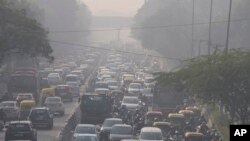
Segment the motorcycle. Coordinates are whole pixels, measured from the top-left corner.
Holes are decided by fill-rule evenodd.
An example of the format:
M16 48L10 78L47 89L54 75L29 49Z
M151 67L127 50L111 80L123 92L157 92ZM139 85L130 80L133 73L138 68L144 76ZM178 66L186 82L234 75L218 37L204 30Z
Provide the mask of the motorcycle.
M5 126L4 122L2 121L0 121L0 131L2 131Z

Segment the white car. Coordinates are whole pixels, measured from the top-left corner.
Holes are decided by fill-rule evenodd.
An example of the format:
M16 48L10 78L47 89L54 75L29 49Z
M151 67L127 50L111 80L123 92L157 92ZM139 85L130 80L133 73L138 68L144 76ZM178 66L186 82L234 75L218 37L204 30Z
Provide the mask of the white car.
M115 141L125 139L132 139L133 137L133 130L131 125L123 124L116 124L112 126L109 138L110 140L111 141Z
M46 98L46 99L44 103L45 106L49 108L51 112L55 114L58 113L61 115L64 115L65 111L65 108L63 103L61 99L61 97L50 97Z
M142 89L142 85L139 83L130 83L128 88L128 92L129 94L140 93Z
M116 90L120 88L120 85L118 81L113 80L109 80L108 82L107 80L108 88L111 90Z
M106 88L97 88L96 90L95 88L95 93L99 94L103 94L106 95L110 93L110 90Z
M127 110L132 111L134 111L140 107L139 101L138 97L126 96L125 95L122 101L121 106L125 105L127 109Z
M0 103L0 108L3 109L4 112L6 113L7 119L18 119L19 111L20 113L20 107L19 109L18 105L16 101L2 101L4 102Z
M66 75L65 81L67 82L65 83L72 82L77 82L77 83L80 87L81 83L79 76L75 74L68 74L70 75Z
M57 85L61 83L62 81L62 79L59 73L50 73L48 76L48 81L50 85Z
M76 139L76 137L82 134L88 134L97 135L98 133L98 132L95 125L91 124L78 124L73 132L73 139Z
M163 138L161 129L154 127L143 127L141 130L139 137L139 141L163 141Z

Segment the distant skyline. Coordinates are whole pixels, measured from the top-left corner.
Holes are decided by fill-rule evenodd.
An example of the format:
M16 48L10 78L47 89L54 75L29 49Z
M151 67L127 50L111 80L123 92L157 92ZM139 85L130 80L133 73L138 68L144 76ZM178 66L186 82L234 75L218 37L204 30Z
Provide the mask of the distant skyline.
M88 6L94 16L119 16L132 17L136 14L138 10L143 4L145 0L80 0L83 1Z

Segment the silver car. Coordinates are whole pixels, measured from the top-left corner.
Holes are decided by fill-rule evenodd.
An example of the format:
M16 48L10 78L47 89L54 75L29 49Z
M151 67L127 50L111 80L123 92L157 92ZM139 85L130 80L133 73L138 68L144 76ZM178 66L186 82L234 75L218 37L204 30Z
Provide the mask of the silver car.
M61 97L49 97L47 98L46 99L44 105L48 108L49 108L51 112L55 114L58 113L61 115L64 115L65 111L65 108L63 103L61 99Z
M97 135L98 133L95 125L91 124L78 124L73 132L73 139L74 139L78 136L82 134L90 134Z
M4 102L0 103L0 108L3 109L6 114L8 120L9 119L18 119L18 114L19 116L20 109L16 101L2 101Z
M133 132L132 127L131 125L121 124L115 124L114 126L113 124L110 134L110 141L119 141L123 139L132 139L133 137Z

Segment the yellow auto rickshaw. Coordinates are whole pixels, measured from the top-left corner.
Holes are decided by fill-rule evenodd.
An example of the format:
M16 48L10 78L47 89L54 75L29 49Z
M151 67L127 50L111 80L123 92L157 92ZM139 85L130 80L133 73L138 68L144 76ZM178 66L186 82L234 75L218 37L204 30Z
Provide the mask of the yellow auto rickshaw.
M194 116L194 112L190 110L180 110L179 113L184 115L185 119L185 123L186 121L187 125Z
M54 97L55 95L55 88L45 88L41 90L40 100L41 106L43 106L45 101L47 97Z
M32 108L33 108L37 105L36 104L34 100L23 100L22 102L21 100L20 107L19 120L27 120L27 118Z
M146 113L145 117L145 121L144 121L146 126L152 126L154 122L157 122L162 121L163 116L162 112L158 111L150 111Z
M154 122L153 125L155 127L157 127L161 129L163 134L163 136L167 138L169 134L169 133L171 130L171 123L169 122Z
M204 141L204 135L202 133L194 132L186 132L185 135L185 141Z
M171 126L177 127L175 126L181 126L185 125L185 116L183 114L177 113L169 113L168 115L168 119L171 124Z

